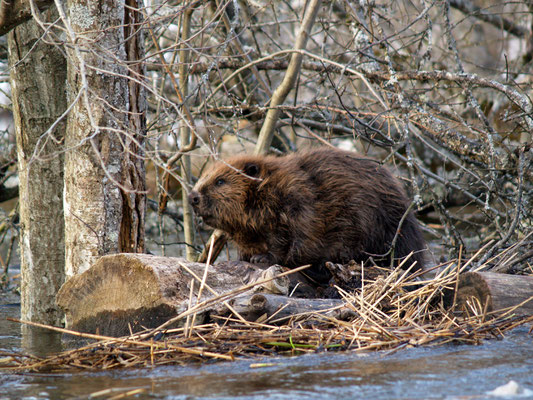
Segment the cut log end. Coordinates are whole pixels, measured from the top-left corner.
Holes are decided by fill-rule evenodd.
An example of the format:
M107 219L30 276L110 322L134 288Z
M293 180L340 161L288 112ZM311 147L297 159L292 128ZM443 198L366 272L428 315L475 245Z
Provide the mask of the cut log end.
M477 306L480 311L503 313L509 311L509 315L528 316L533 315L533 277L529 276L503 274L499 273L482 272L469 272L462 275L459 280L456 298L456 308L467 310Z

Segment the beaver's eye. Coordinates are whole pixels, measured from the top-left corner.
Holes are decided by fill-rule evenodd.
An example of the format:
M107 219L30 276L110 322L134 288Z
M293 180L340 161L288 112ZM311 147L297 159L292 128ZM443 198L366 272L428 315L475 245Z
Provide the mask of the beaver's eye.
M218 178L215 182L215 186L220 186L224 184L225 184L225 180L222 178Z

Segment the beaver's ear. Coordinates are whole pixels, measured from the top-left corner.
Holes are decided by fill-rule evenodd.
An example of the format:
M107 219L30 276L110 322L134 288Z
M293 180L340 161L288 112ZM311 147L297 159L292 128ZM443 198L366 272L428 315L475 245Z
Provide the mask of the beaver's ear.
M257 164L253 163L247 163L244 168L244 173L249 176L252 177L256 177L258 176L260 171L260 167Z

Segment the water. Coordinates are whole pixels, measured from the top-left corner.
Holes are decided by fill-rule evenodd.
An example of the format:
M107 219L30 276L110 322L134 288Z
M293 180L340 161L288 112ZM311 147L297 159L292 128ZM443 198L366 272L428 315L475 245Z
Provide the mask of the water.
M432 348L405 349L391 354L384 352L360 354L354 352L313 354L292 358L270 358L212 363L199 365L158 367L151 369L119 370L95 373L0 375L0 399L106 399L138 389L143 392L125 398L146 399L313 399L321 400L342 399L495 399L488 392L514 379L526 394L503 398L533 399L533 336L528 334L528 327L521 327L508 334L504 340L489 340L479 346L451 345ZM5 316L18 317L20 308L16 305L0 305L0 349L6 349L38 352L58 350L58 336L41 332L21 338L20 325L5 320ZM251 368L251 364L261 362L274 364L263 368ZM97 396L97 392L108 389L107 393Z

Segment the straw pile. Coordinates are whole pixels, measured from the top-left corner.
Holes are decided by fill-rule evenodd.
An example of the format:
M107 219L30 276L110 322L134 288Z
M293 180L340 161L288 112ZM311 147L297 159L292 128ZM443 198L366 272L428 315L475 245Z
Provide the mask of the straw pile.
M501 338L505 332L519 325L533 321L533 317L514 317L512 309L504 313L492 314L485 312L483 305L470 302L464 310L445 309L443 298L452 295L460 272L467 268L471 260L461 266L459 262L452 262L439 266L440 271L434 278L424 281L399 269L368 280L364 275L362 287L350 293L338 288L346 307L350 308L355 316L348 320L341 320L331 316L330 310L295 316L280 326L275 321L263 322L246 322L239 316L221 317L213 316L212 323L171 330L155 329L127 337L115 338L73 332L58 328L47 328L89 339L93 342L83 347L42 358L27 354L9 353L0 354L0 370L15 372L63 372L77 370L89 371L188 363L210 360L230 360L270 355L292 355L310 352L346 350L364 351L377 350L396 351L406 347L441 345L452 342L474 344L490 338Z

